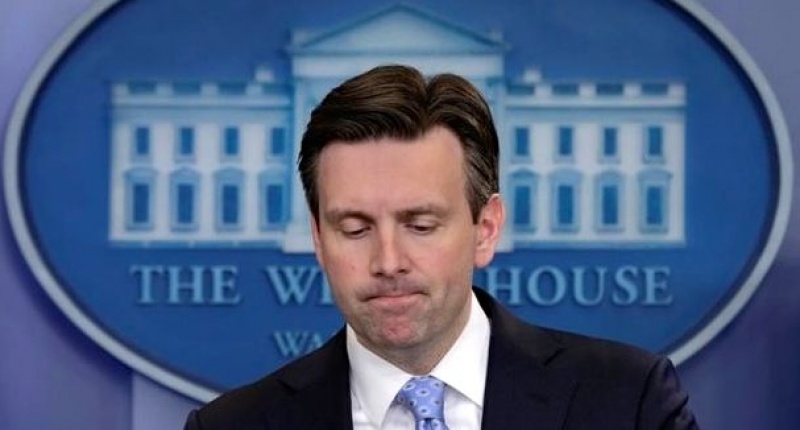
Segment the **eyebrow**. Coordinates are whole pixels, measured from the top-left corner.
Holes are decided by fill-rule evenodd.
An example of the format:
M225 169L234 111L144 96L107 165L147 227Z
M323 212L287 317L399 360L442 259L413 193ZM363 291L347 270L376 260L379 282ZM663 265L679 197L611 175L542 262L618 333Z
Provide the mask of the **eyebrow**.
M332 209L324 212L324 217L328 222L332 224L336 224L340 222L345 219L352 218L358 219L364 221L370 221L372 218L362 211L346 209Z
M397 219L405 222L420 216L424 216L429 215L440 218L444 218L448 212L444 207L434 204L425 204L401 210L396 215ZM323 216L329 223L334 224L338 223L345 219L352 218L368 222L372 221L375 218L362 211L349 209L337 209L335 208L324 212Z
M430 215L439 218L444 218L448 212L445 208L434 204L426 204L406 209L400 212L398 218L403 221L411 220L417 217Z

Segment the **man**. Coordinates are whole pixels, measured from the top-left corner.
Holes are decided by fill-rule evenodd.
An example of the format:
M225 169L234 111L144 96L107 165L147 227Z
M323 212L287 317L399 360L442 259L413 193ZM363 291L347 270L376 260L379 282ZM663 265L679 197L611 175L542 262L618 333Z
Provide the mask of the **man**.
M329 93L312 114L300 150L299 168L312 218L312 231L317 259L326 274L336 302L348 324L325 345L254 384L227 393L189 416L185 429L479 429L696 429L696 424L670 362L633 347L528 325L510 314L485 292L472 287L472 271L491 262L506 217L498 186L498 140L488 106L476 89L461 77L445 74L426 80L416 69L402 66L382 66L351 79Z

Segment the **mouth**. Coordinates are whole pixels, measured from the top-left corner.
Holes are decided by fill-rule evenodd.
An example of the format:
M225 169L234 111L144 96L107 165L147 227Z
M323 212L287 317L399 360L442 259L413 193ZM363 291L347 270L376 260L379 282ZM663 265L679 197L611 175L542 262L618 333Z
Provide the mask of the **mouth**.
M416 291L388 291L386 292L378 293L368 297L366 301L371 304L380 308L398 309L402 309L412 305L423 296L423 293Z

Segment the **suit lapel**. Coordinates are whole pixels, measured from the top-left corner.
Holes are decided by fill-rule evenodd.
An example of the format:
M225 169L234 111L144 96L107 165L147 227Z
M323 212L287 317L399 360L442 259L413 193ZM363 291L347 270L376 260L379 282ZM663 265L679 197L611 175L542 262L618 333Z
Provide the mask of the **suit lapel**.
M295 392L293 401L288 407L290 411L289 415L292 423L291 428L322 428L340 430L349 430L353 428L349 376L349 364L346 350L345 331L341 330L334 338L320 349L314 360L310 360L281 377L282 382Z
M491 334L482 424L482 428L525 429L550 430L562 428L577 382L573 376L552 364L563 349L561 344L542 330L524 323L501 307L484 291L475 289L480 304L490 320ZM343 329L315 354L315 358L282 375L280 380L294 393L294 401L288 407L293 428L322 428L346 430L352 429L352 412L349 377L349 365L346 349L345 333Z
M481 290L476 290L479 301L490 320L491 334L483 415L482 428L529 429L545 430L562 428L571 399L578 382L566 371L560 370L551 365L564 347L545 332L524 323L499 306L488 294Z

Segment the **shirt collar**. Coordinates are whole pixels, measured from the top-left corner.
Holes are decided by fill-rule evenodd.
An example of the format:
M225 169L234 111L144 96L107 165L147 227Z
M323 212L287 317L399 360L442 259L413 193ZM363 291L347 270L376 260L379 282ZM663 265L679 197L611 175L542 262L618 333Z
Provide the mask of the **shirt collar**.
M471 300L470 315L466 326L452 347L430 373L443 381L450 387L459 392L482 409L487 367L490 332L489 322L473 292ZM347 348L351 371L351 388L354 400L358 402L369 420L379 429L384 419L398 391L412 376L373 353L358 342L352 328L347 325Z

